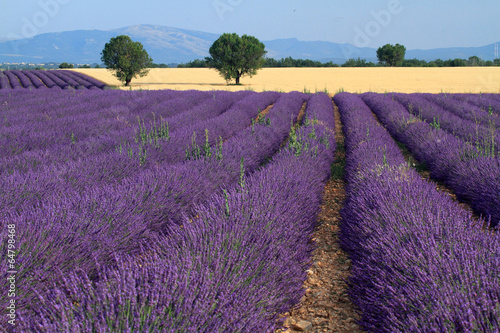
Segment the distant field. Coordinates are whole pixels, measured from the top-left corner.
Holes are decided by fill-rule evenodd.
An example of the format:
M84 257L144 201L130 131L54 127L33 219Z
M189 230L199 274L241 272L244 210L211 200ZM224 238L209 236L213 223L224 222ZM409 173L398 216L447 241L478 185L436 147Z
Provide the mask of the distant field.
M152 69L148 76L132 80L131 89L145 89L149 90L164 89L186 90L190 89L205 90L228 90L232 91L249 89L256 91L274 90L286 92L293 91L328 91L331 95L341 90L349 92L402 92L406 93L421 92L438 93L442 92L455 93L500 93L500 67L462 67L458 68L263 68L253 77L243 77L241 86L227 85L215 70L194 68L190 69L180 68ZM120 85L119 81L106 69L74 69L104 82L109 85Z

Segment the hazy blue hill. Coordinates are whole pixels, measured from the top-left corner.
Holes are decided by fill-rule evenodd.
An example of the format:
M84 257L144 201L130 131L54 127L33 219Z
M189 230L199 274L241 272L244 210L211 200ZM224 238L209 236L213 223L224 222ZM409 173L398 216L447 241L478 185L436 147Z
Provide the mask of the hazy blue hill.
M124 34L131 36L132 40L140 41L144 46L153 59L155 63L185 62L200 58L203 58L209 55L208 50L213 42L219 37L219 35L196 31L168 27L151 25L139 25L122 28L115 30L116 35Z
M96 62L100 63L100 53L104 45L109 39L115 35L114 32L94 30L78 30L68 32L40 34L32 38L0 43L0 62L60 62L91 63Z
M463 59L467 59L471 56L477 56L484 60L494 60L494 44L490 44L485 46L479 47L461 47L445 48L441 48L426 50L421 50L417 49L413 50L408 50L405 58L410 59L414 58L426 60L431 60L440 59L444 60L460 58Z
M377 61L376 54L376 50L372 48L357 48L349 44L344 44L322 41L300 41L294 38L288 39L278 39L264 42L268 51L267 56L278 59L287 57L289 56L296 59L307 59L325 61L332 61L340 64L351 58L356 58L360 57L369 61Z
M0 42L0 63L25 62L41 63L46 62L67 62L80 64L89 63L100 63L100 54L105 44L112 37L123 34L128 35L134 40L141 42L156 63L182 63L208 56L208 50L210 46L220 35L198 31L155 25L136 25L108 31L94 30L82 30L41 34L29 39ZM331 61L341 64L350 58L360 58L376 62L376 48L357 48L349 44L342 44L323 41L302 41L292 38L263 41L269 56L277 59L289 57L325 61ZM485 60L493 60L494 46L492 44L483 47L465 48L446 48L427 50L407 50L406 59L415 58L426 60L464 58L476 55Z

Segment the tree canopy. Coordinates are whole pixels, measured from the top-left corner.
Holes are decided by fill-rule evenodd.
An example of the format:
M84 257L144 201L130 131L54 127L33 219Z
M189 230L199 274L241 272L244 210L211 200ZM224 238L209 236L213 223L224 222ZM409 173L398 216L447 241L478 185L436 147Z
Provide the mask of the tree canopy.
M69 69L74 68L74 65L72 64L66 63L68 62L64 62L60 64L59 67L61 69Z
M125 86L128 86L132 79L138 76L143 76L147 75L152 64L152 59L143 47L142 43L132 41L130 37L125 35L121 35L116 37L111 38L109 42L105 44L105 46L101 54L101 61L106 65L107 69L115 71L114 75L121 81L125 82Z
M210 56L206 58L207 63L210 68L215 68L227 82L235 78L237 86L240 82L240 77L244 75L252 76L256 74L257 70L263 67L265 61L264 56L266 53L264 44L256 38L252 36L244 35L240 37L235 33L224 33L213 43L209 50Z
M381 63L392 67L397 66L401 66L403 63L406 49L403 45L397 44L395 45L387 44L377 49L376 53L379 61Z

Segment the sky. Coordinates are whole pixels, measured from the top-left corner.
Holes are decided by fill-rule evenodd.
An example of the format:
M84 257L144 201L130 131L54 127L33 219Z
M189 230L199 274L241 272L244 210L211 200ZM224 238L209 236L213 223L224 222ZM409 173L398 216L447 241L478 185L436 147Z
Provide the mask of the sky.
M137 24L153 24L220 34L227 32L251 35L262 41L285 38L296 38L303 41L326 41L351 44L356 46L377 48L388 43L404 45L407 50L447 47L468 47L483 46L500 41L500 1L496 0L306 0L181 0L175 1L161 0L0 0L0 40L9 40L30 37L41 33L91 29L110 30Z

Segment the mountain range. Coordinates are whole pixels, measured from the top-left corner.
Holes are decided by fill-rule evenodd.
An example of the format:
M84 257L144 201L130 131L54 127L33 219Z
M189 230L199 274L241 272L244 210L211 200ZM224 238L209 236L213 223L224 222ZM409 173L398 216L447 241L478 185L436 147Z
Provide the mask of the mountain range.
M221 35L198 31L155 25L135 25L109 31L97 30L82 30L40 34L31 38L0 42L0 63L31 63L64 62L79 64L101 63L100 54L105 44L113 37L120 35L128 35L135 41L141 42L155 63L183 63L208 56L209 47ZM350 44L321 41L301 41L294 38L262 41L266 45L267 56L277 59L289 57L297 59L310 59L324 62L329 61L340 64L351 58L359 58L376 62L376 48L359 48ZM471 56L477 56L485 60L493 60L495 43L481 47L465 47L443 48L424 50L407 50L405 58L410 59L415 58L428 61L439 59L445 60L458 58L467 59Z

